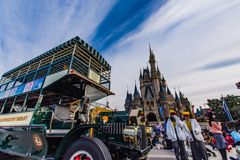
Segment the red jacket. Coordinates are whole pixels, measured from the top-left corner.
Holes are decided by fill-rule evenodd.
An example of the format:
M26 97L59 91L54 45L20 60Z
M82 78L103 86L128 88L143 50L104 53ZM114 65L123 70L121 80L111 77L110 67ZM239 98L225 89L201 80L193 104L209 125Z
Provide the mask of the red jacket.
M229 145L233 145L233 142L235 142L232 137L228 136L227 137L226 135L225 140L228 144Z

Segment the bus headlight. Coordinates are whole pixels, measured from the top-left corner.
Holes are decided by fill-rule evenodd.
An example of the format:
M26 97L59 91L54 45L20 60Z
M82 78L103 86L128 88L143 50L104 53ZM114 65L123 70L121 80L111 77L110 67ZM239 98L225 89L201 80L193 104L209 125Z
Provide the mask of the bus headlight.
M139 149L141 144L142 136L142 132L140 128L141 127L135 126L128 126L124 129L123 134L123 136L125 143L130 145L133 148L134 147Z
M150 138L154 137L153 136L153 132L152 127L146 127L146 135L147 139Z

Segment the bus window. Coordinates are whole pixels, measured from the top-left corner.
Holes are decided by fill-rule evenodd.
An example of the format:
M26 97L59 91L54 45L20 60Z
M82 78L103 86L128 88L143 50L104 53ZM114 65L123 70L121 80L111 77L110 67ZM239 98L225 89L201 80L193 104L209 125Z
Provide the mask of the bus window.
M5 89L7 85L7 84L3 85L2 85L0 89L0 92L5 90Z
M13 107L12 112L21 112L22 108L26 95L27 94L19 96L18 96L15 102L15 105Z
M25 83L29 82L33 80L36 72L33 72L33 73L26 75L26 76L23 83Z
M15 81L11 81L13 82L8 83L8 85L6 89L7 90L13 87Z
M24 77L20 77L22 78L17 79L15 84L14 87L21 85L23 82Z
M2 100L1 102L0 100L0 113L2 108L2 107L5 101L6 100Z
M11 109L13 101L14 101L14 98L9 98L11 99L7 99L7 103L6 103L2 113L4 114L5 113L9 113Z
M23 111L30 111L34 110L37 103L40 92L41 91L37 91L37 92L30 93L28 96L26 106L24 106Z

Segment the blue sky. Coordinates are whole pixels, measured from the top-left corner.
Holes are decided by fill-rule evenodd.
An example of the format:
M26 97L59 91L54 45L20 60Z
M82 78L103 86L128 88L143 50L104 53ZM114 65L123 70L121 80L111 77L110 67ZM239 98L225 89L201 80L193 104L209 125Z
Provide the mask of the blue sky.
M109 97L110 107L122 109L126 95L127 85L129 86L129 92L134 92L135 79L139 88L139 70L146 67L149 56L149 42L156 56L160 71L163 74L172 93L174 92L174 87L179 88L188 98L194 105L199 106L207 102L207 98L219 98L221 94L225 95L230 94L239 94L239 90L236 89L235 83L240 81L239 69L240 65L240 16L239 12L240 8L240 2L236 0L214 0L210 1L206 0L172 0L152 1L140 0L136 1L118 0L97 0L85 1L76 0L48 1L38 0L32 1L20 0L2 0L0 3L0 74L1 74L76 36L80 37L102 54L112 67L112 85L111 89L117 95Z

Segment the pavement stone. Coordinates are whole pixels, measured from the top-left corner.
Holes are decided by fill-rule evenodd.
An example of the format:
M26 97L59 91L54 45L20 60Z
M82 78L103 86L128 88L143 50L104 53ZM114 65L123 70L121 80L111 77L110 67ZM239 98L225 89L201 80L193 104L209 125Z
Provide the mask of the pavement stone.
M161 149L159 150L155 147L153 147L153 148L150 152L148 156L147 160L174 160L176 159L175 156L174 152L173 152L169 150ZM222 159L220 153L217 149L214 150L213 151L211 146L207 145L206 147L210 149L211 150L216 153L217 157L212 157L214 156L209 157L209 160L218 160ZM229 160L230 160L229 156L235 157L234 153L235 153L236 148L233 148L230 153L227 150L227 156ZM189 160L192 160L192 157L188 156Z

